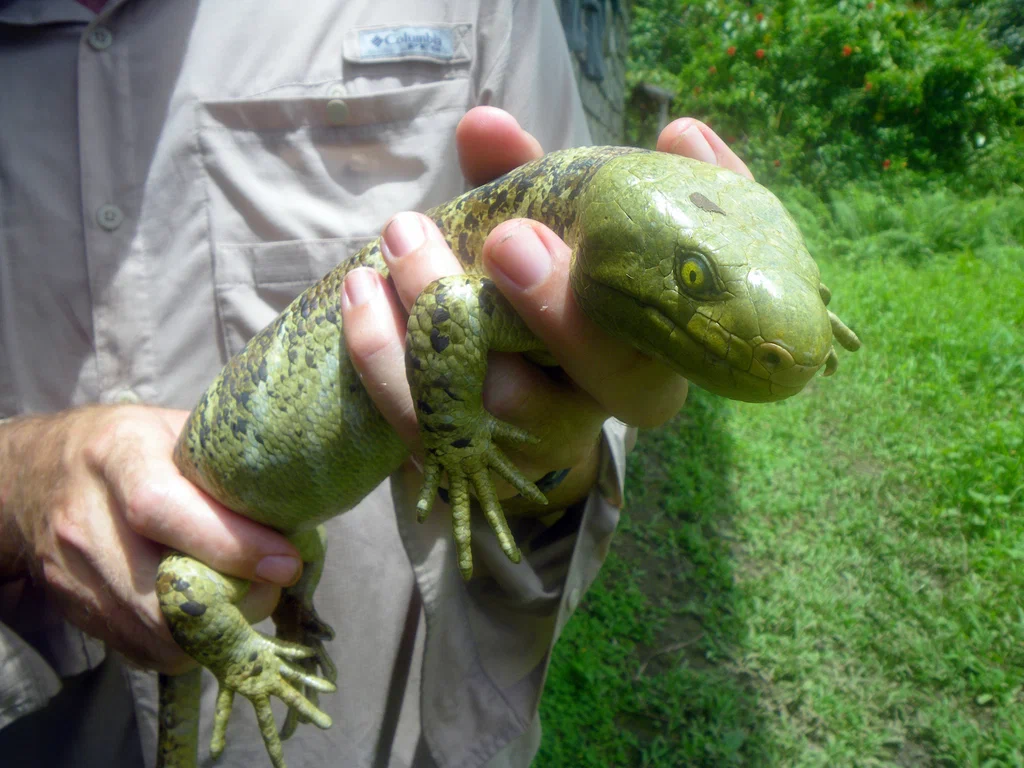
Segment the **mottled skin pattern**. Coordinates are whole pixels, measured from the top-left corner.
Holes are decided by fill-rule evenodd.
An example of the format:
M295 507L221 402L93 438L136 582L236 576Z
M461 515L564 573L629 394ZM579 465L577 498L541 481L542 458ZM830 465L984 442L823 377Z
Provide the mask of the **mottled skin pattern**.
M470 500L474 496L511 560L520 556L492 486L492 473L504 478L526 497L543 504L545 496L514 467L499 447L533 438L483 411L482 388L488 350L519 351L543 360L546 352L482 272L479 260L485 237L500 221L524 216L547 224L573 248L572 284L579 305L599 325L709 390L738 400L769 401L791 396L822 368L830 374L836 366L833 338L851 350L860 345L855 335L826 309L829 296L792 220L773 196L757 184L721 168L672 155L620 148L584 148L555 153L429 211L468 273L434 282L416 301L408 322L407 367L425 451L424 482L417 506L421 518L428 513L446 476L460 570L468 578L472 571L469 528ZM375 241L308 289L226 366L190 415L174 457L183 474L228 507L288 535L303 554L305 569L300 583L285 591L274 616L277 638L256 634L235 607L248 586L179 553L167 554L161 565L156 591L175 639L192 657L212 670L221 684L212 748L219 755L234 691L252 700L273 765L285 766L270 708L271 694L290 704L284 739L303 721L327 728L331 720L316 707L318 692L334 691L335 670L322 646L334 633L317 618L311 602L326 551L320 523L351 508L398 467L407 451L372 403L345 351L339 301L345 274L359 265L387 272ZM194 765L196 701L180 702L166 692L162 699L160 755L161 765Z

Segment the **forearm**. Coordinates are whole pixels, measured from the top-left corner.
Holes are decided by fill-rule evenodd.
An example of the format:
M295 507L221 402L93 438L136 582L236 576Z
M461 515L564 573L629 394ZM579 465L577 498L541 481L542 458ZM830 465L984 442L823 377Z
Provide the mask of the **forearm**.
M27 482L39 488L51 486L59 480L50 472L38 472L39 467L25 465L38 463L33 460L34 450L40 439L44 440L53 430L54 416L21 416L0 423L0 583L11 580L27 573L29 566L28 542L33 538L29 526L34 518L26 508L26 495L23 485Z

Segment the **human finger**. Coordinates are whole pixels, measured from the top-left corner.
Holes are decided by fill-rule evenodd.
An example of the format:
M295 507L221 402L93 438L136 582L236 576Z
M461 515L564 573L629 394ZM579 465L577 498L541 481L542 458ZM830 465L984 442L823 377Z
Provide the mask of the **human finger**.
M381 251L389 270L391 279L398 293L402 305L407 312L425 287L439 278L463 272L462 265L451 251L434 222L422 214L409 212L402 212L391 218L384 228L381 237Z
M745 164L719 136L708 126L702 122L693 118L686 117L675 120L661 131L657 144L658 151L682 155L723 167L752 179L754 177Z
M495 228L484 244L484 264L495 283L530 328L544 343L569 376L612 415L634 426L653 426L664 422L678 411L685 399L687 386L684 379L628 344L610 337L580 310L573 294L569 279L570 249L553 231L538 222L523 219L506 222Z
M397 296L380 273L373 269L359 268L345 277L341 306L345 339L350 359L360 375L363 384L378 409L410 449L418 448L419 440L417 422L406 373L405 358L405 314Z
M512 115L496 107L481 106L472 109L464 115L456 129L456 141L461 168L466 179L475 186L491 181L518 166L542 156L544 151L537 139L523 129Z

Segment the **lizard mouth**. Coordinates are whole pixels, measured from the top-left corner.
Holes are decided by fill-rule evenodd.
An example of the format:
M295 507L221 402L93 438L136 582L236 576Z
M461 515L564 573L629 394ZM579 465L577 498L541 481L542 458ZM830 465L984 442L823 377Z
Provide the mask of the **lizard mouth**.
M760 402L785 399L801 391L826 363L828 355L809 363L798 362L800 355L791 351L788 346L774 341L763 341L753 345L719 325L691 321L684 326L656 307L633 298L641 311L650 318L650 325L666 329L668 338L662 349L652 349L652 353L678 372L705 389L738 400Z
M767 402L785 399L799 392L826 362L826 358L806 364L798 361L799 357L777 342L763 342L753 345L740 339L716 323L711 333L705 316L693 314L684 325L658 307L624 290L601 282L591 281L576 292L577 299L588 315L609 333L630 343L640 351L656 359L697 385L715 394L742 401Z

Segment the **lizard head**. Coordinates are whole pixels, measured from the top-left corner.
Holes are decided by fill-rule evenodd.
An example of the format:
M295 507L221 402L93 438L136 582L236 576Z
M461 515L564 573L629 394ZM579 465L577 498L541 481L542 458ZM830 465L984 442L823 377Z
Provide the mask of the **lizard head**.
M837 365L832 338L854 350L860 340L826 308L829 294L795 224L776 197L757 183L720 167L665 153L639 152L611 159L597 172L582 195L572 285L584 312L609 332L624 339L705 389L733 399L756 402L775 401L794 395L823 367L828 375Z

